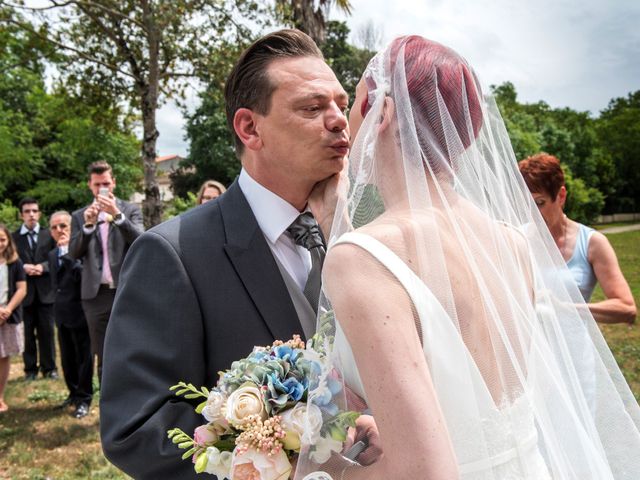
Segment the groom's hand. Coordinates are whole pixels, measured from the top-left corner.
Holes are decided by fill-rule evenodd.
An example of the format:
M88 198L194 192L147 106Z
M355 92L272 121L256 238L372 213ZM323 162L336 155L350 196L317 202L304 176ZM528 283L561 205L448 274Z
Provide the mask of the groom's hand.
M362 440L368 447L355 459L362 465L370 465L378 460L382 457L383 453L382 447L378 430L373 416L369 415L361 415L356 421L356 427L349 429L343 451L347 451L356 442Z

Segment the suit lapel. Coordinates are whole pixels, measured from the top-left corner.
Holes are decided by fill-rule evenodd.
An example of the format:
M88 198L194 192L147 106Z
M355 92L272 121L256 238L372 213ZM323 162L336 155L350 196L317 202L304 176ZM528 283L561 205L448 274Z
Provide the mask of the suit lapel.
M303 335L303 330L293 304L272 253L238 184L234 182L228 190L218 201L222 216L227 241L225 248L228 257L241 280L275 339L287 340L294 332Z
M50 235L47 230L46 230L41 227L38 235L38 239L36 243L36 256L38 256L38 251L44 249L48 255L50 243ZM43 257L46 258L46 253ZM42 256L38 257L42 259Z

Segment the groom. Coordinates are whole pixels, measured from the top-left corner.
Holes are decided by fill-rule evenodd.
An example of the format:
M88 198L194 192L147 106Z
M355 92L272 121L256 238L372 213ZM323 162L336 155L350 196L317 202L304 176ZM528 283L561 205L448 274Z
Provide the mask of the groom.
M211 386L217 381L218 373L259 345L270 345L274 339L288 340L293 334L312 335L315 323L313 300L307 300L305 289L314 261L309 250L295 242L290 228L307 206L308 197L318 183L342 171L348 151L349 130L344 112L349 98L311 39L297 30L283 30L259 39L242 54L227 80L225 95L228 124L234 133L237 152L243 167L240 176L224 195L146 232L132 246L125 261L106 339L101 400L101 436L106 457L135 479L179 479L196 478L191 461L180 461L180 450L167 439L166 430L177 426L189 433L204 421L187 402L175 398L168 388L179 381Z

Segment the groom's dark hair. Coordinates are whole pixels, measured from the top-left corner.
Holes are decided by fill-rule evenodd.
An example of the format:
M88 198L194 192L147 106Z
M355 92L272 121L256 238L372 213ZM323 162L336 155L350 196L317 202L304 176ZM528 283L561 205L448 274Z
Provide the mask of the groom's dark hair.
M270 79L267 73L267 68L272 61L283 58L310 57L324 58L322 53L311 37L299 30L293 29L283 29L267 35L257 40L243 52L231 71L225 86L225 105L228 126L234 137L237 157L241 156L244 146L234 129L233 122L236 111L241 108L247 108L264 116L269 112L272 94L276 87Z

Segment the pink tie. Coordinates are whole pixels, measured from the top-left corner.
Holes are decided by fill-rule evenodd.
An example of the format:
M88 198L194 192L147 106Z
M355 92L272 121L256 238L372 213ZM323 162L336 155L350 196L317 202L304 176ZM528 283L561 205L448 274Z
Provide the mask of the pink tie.
M102 273L102 283L108 284L113 287L113 282L112 275L110 267L109 258L108 246L109 226L109 222L105 220L107 216L104 212L100 212L99 219L103 221L100 225L101 241L103 254Z

